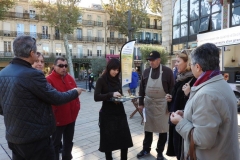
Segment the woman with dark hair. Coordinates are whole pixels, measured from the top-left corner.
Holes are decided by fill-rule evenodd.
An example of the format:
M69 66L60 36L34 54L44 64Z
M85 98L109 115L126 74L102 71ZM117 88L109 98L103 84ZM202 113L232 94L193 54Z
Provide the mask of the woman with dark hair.
M178 70L178 73L176 77L176 82L173 89L170 96L170 94L166 94L166 99L169 103L168 104L168 108L169 112L174 112L178 110L184 110L186 102L187 102L189 96L190 88L195 83L196 79L193 75L190 65L190 57L187 53L186 50L181 51L181 53L177 54L175 65L177 70ZM173 123L169 122L169 136L167 153L165 153L169 156L176 156L178 160L179 160L181 156L182 136L177 133L175 129L175 125ZM183 90L184 86L188 86L188 90Z
M38 70L44 71L44 56L39 52L37 52L38 59L33 63L35 64L32 64L32 67Z
M176 125L175 130L181 135L184 140L184 150L182 158L186 158L188 154L190 144L193 144L196 152L196 159L203 160L239 160L238 126L237 113L237 104L235 96L232 90L221 74L219 65L220 61L219 50L214 44L206 43L193 50L191 54L191 69L193 74L197 79L193 86L192 85L189 99L185 107L184 112L180 110L172 113L170 118L172 123Z
M101 77L97 80L94 95L94 101L102 101L102 106L99 113L100 140L100 144L99 151L105 152L106 160L112 160L112 151L120 149L121 151L121 160L127 160L127 156L128 148L132 147L133 145L131 136L123 104L122 102L118 102L110 101L111 97L121 97L122 93L122 89L121 84L119 79L119 75L121 71L121 65L119 59L110 59L106 67L105 71Z

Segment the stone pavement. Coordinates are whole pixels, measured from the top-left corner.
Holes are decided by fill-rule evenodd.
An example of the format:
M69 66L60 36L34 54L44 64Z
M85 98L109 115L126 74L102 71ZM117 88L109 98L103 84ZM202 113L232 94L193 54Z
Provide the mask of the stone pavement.
M98 117L98 113L101 106L101 102L95 102L93 98L93 92L84 92L80 97L81 105L81 109L76 122L75 132L74 139L74 145L72 153L73 153L73 160L97 160L101 159L104 160L105 156L103 152L98 151L99 143L99 136ZM137 160L136 156L138 152L140 152L142 148L142 143L144 134L143 133L143 127L141 124L141 117L137 112L132 119L128 119L128 121L134 145L132 148L129 148L128 157L129 160ZM3 116L0 116L0 160L11 160L11 150L8 149L7 143L5 139L5 128L3 120ZM151 154L141 159L142 160L155 160L157 154L155 150L158 137L157 134L154 133L152 148ZM131 102L125 102L124 104L126 113L128 117L136 109ZM113 151L113 159L120 160L120 151ZM176 157L169 157L165 155L166 151L166 147L165 146L164 155L167 160L176 160ZM238 115L239 121L239 142L240 140L240 115ZM124 93L127 94L127 88L123 88Z

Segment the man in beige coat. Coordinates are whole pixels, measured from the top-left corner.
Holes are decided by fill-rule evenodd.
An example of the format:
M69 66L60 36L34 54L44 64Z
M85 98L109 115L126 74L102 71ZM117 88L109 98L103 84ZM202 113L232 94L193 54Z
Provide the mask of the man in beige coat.
M157 160L164 160L162 153L164 149L165 144L167 140L167 133L169 129L168 118L169 120L169 115L167 109L167 102L165 99L166 94L171 92L172 88L173 88L174 82L173 74L171 69L162 65L159 52L153 50L149 55L147 59L149 62L151 67L146 69L143 73L140 85L139 94L140 98L139 99L139 107L138 107L140 111L145 110L146 120L144 124L145 137L143 143L143 148L141 152L137 154L137 158L141 158L150 153L153 136L153 132L159 133L159 137L157 146L156 150L158 153Z
M191 67L192 71L197 80L191 89L190 96L184 111L184 116L182 110L171 114L171 122L176 124L176 130L184 139L184 153L182 158L186 158L189 148L190 141L189 136L190 131L194 128L193 139L195 146L197 159L202 160L239 160L238 124L237 117L237 104L235 96L229 85L224 79L219 70L219 49L214 44L206 43L195 49L191 54L191 60L192 58ZM187 88L183 87L183 91Z

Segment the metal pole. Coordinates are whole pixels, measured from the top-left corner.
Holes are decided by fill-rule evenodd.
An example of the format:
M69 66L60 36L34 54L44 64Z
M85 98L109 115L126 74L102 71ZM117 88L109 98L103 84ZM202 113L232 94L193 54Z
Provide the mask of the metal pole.
M132 10L128 10L127 12L128 18L128 34L129 42L132 38L132 34L131 21L132 16L131 11Z

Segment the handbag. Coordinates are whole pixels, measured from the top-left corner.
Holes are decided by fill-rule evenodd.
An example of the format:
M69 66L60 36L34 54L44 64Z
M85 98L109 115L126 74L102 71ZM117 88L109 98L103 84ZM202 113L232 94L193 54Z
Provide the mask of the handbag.
M190 132L189 138L190 136L190 142L189 149L186 160L197 160L195 149L194 141L193 140L193 136L194 128L192 128Z

